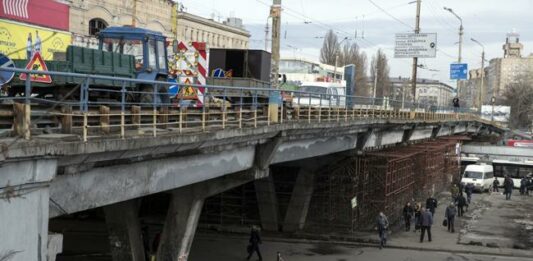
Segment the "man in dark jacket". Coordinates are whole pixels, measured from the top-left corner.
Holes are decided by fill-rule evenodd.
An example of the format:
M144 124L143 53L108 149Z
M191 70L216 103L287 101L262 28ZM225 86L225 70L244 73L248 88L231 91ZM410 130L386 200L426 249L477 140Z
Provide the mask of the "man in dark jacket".
M435 212L435 210L437 207L437 200L432 196L426 200L426 209L428 209L431 213L433 216Z
M410 232L411 220L413 218L414 210L409 201L404 207L403 210L403 215L405 223L405 230Z
M493 182L493 192L499 192L499 189L500 183L497 177L496 177Z
M377 219L377 224L376 224L379 235L380 241L380 249L381 249L385 246L387 239L387 232L389 225L388 219L387 218L384 214L383 212L380 212Z
M467 196L467 203L470 204L471 202L472 195L475 188L475 187L472 183L468 183L465 188L465 192Z
M431 234L431 227L433 224L433 214L427 209L422 208L421 219L421 229L420 242L422 243L424 239L425 233L427 230L428 237L428 241L431 242L432 241Z
M526 193L527 185L528 181L527 177L523 177L520 182L520 195L525 195Z
M453 202L446 208L445 215L446 220L447 218L448 227L448 231L452 233L454 233L455 232L454 227L454 223L455 217L457 213L457 210Z
M457 199L458 212L458 216L461 217L464 215L464 208L466 205L466 200L464 196L463 195L459 195Z
M514 187L514 183L512 179L507 176L506 175L504 182L503 187L504 185L504 193L506 196L506 200L510 200L511 198L512 192Z
M263 243L262 242L260 237L259 230L256 226L253 226L251 232L249 242L248 250L249 256L248 254L247 260L249 260L255 251L257 253L259 260L262 260L262 257L259 248L259 244Z

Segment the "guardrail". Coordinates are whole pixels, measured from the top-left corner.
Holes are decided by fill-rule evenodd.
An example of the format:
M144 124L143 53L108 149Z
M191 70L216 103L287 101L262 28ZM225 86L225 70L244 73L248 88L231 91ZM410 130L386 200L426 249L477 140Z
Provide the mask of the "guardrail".
M364 119L389 119L434 121L481 120L477 112L444 106L405 102L384 98L375 98L295 91L283 91L264 88L186 85L197 91L200 87L205 91L202 106L169 90L171 86L177 86L179 90L185 85L169 82L155 81L61 72L49 72L7 68L0 68L0 70L21 73L49 75L53 78L59 76L75 79L79 84L69 86L66 94L59 100L52 99L45 94L37 95L32 93L32 88L57 88L52 84L48 87L34 87L28 76L24 84L24 91L14 96L0 96L0 129L11 130L13 135L29 139L33 133L54 133L79 134L84 142L103 135L123 138L149 134L156 138L161 132L175 131L179 133L194 132L205 132L219 129L234 128L255 128L260 126L290 122L312 122L350 121ZM111 81L120 84L113 87L101 87L98 81ZM126 86L141 86L144 88L134 88ZM274 102L282 97L282 102Z

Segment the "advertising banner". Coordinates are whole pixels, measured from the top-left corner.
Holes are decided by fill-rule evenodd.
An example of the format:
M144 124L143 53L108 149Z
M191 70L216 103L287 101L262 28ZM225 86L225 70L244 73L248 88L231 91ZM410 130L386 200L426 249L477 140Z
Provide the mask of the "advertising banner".
M4 20L0 20L0 52L12 59L30 59L35 51L40 51L42 58L46 61L53 60L53 53L58 52L65 52L71 41L71 34L67 32L56 31L39 27L12 22Z
M437 33L399 33L395 35L395 49L394 58L411 58L415 57L422 58L436 58L437 42Z
M69 6L54 0L0 0L0 18L38 25L44 27L56 29L64 31L69 31Z

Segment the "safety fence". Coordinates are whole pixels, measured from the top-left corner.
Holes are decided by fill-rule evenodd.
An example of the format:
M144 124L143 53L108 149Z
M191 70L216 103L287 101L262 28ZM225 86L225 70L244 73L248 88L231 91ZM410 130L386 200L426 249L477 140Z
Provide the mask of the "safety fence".
M254 128L261 126L291 122L313 123L328 122L345 122L363 119L384 119L436 121L481 120L477 112L455 108L415 103L409 103L383 98L375 98L295 91L288 92L266 88L222 86L186 85L168 82L60 72L48 72L6 68L0 70L31 74L49 75L53 78L62 79L62 84L41 84L31 82L28 76L24 82L19 80L18 84L9 84L2 87L3 95L0 99L0 128L11 132L11 135L30 139L32 134L53 133L78 134L83 141L104 136L111 136L125 138L129 136L148 135L156 137L161 133L172 131L179 133L194 132L203 132L231 128ZM187 90L189 96L184 95L182 90ZM190 93L195 95L192 100Z

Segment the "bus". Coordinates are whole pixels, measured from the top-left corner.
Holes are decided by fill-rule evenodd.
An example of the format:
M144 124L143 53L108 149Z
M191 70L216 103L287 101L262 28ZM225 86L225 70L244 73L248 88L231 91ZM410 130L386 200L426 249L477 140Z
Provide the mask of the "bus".
M515 188L519 188L521 179L533 173L533 161L523 161L521 162L505 160L493 160L494 176L500 180L500 184L503 185L503 179L507 174L513 180Z

